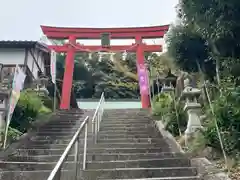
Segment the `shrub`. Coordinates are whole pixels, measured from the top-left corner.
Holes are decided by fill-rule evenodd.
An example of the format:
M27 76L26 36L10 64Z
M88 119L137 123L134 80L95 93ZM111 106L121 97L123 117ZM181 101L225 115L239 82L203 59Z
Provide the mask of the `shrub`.
M239 102L240 96L239 89L235 89L233 90L229 90L225 92L223 92L223 94L220 98L216 98L216 100L212 103L214 110L215 114L214 118L210 111L206 111L208 118L204 125L206 127L203 133L209 147L213 147L217 150L221 151L221 147L215 123L215 118L216 118L223 142L224 149L228 155L235 154L235 152L240 150L240 140L239 142L240 136L240 100Z
M8 141L11 141L9 142L14 141L18 140L18 139L23 133L19 131L16 129L9 127L8 132Z
M53 109L53 102L52 98L51 98L48 96L42 96L41 98L43 102L43 105L48 108L51 109Z
M173 100L170 94L168 93L161 93L157 95L153 98L153 113L155 116L164 115L168 113L169 112L169 108Z
M167 130L175 137L180 135L179 129L180 130L182 134L186 129L187 125L187 115L184 111L181 103L180 102L176 102L176 109L174 102L172 102L168 112L168 121L166 123L166 130ZM177 114L176 112L177 110Z
M25 133L32 125L32 124L36 119L40 112L42 112L46 111L46 107L44 107L42 99L38 95L37 93L31 90L26 90L22 92L20 98L14 111L10 125L10 127L15 129L23 133ZM48 111L49 113L49 108Z
M180 102L175 102L169 93L161 93L154 97L153 102L153 114L156 116L162 116L163 119L162 119L165 123L165 129L169 131L174 136L179 136L179 128L182 134L186 129L187 125L187 116L183 109L182 105ZM175 103L176 103L176 109L175 107ZM177 114L176 112L177 109Z

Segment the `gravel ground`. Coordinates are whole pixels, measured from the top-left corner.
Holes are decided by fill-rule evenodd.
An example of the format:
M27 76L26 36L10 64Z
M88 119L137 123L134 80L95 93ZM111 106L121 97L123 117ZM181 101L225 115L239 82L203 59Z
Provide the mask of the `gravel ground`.
M240 164L236 166L230 170L230 178L233 180L240 180ZM221 161L216 163L217 168L224 169L225 168L225 164L224 161Z
M232 180L240 180L240 167L235 167L237 168L233 168L231 174L231 176L230 176ZM239 164L239 166L240 166L240 165Z

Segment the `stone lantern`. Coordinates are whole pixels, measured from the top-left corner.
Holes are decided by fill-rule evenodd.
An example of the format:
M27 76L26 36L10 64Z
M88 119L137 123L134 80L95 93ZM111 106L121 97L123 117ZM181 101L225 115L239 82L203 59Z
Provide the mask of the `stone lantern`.
M41 75L40 75L38 79L34 82L35 86L35 91L36 91L38 92L40 96L44 96L49 94L49 93L46 87L47 87L49 79L47 76Z
M167 75L165 78L163 78L159 79L162 85L161 93L162 92L174 92L175 87L177 78L176 76L172 74L170 68Z
M184 111L186 111L188 116L188 119L187 128L185 132L186 139L194 133L198 129L202 128L200 116L201 114L201 105L198 101L199 97L201 94L201 90L197 88L194 88L190 87L189 82L187 79L184 83L185 85L184 89L180 98L180 99L185 101Z

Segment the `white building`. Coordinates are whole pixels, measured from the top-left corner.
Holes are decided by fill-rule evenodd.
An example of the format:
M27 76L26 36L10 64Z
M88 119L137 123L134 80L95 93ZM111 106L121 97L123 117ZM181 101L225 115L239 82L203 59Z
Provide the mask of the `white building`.
M45 75L49 75L50 63L50 50L45 44L35 41L0 41L0 64L2 65L1 74L1 80L6 79L8 75L13 75L16 64L23 68L23 69L27 75L26 83L28 84L29 83L34 80L38 79L39 75L41 74Z

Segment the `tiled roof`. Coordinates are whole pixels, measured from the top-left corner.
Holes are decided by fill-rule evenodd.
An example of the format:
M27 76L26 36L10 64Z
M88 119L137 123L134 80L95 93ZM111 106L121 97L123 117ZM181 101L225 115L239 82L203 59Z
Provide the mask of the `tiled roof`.
M0 39L0 48L37 48L42 50L43 51L50 52L50 50L47 46L47 45L37 41L26 41L28 40L24 41L18 41L14 40L14 41L9 40L5 41L6 40L1 41Z

